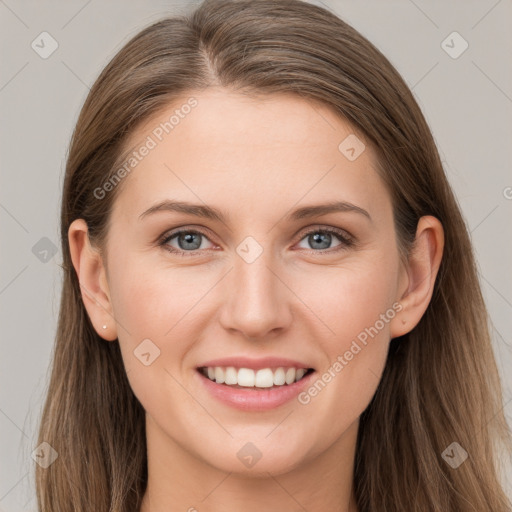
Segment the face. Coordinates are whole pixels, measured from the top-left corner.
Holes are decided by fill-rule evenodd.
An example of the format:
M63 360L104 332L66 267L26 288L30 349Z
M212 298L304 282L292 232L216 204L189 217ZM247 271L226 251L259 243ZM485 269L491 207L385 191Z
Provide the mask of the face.
M220 89L211 89L184 97L133 133L126 147L138 150L138 161L124 178L113 208L107 240L107 273L108 293L130 385L147 412L148 434L192 455L198 460L225 471L281 473L307 463L356 431L359 417L369 403L379 384L404 282L397 247L390 196L375 169L375 156L354 129L328 109L293 95L253 97ZM214 209L218 215L201 216L171 206L178 201ZM305 207L339 203L337 211L314 211ZM250 470L247 456L262 456ZM301 376L293 368L310 369L301 380L290 383ZM216 383L197 370L207 366ZM252 371L260 387L249 387ZM221 383L234 377L241 385ZM213 367L234 367L225 373Z

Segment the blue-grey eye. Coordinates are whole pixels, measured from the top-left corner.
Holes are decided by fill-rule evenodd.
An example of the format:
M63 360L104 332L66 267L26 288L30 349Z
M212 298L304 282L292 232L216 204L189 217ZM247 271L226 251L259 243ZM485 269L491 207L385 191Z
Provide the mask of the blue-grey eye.
M299 244L304 240L308 243L309 247L300 246L301 248L322 250L329 249L336 246L330 246L333 240L333 236L339 240L341 240L341 236L335 233L331 232L327 230L318 230L311 231L303 238ZM336 245L342 245L342 242L340 242Z
M202 234L194 232L185 232L181 233L177 233L176 237L180 249L185 250L196 250L200 248L203 236Z
M169 250L178 252L181 251L188 252L208 248L203 246L202 242L209 239L204 234L196 231L182 230L169 235L163 240L162 244L167 246ZM171 243L175 238L177 242L177 247Z

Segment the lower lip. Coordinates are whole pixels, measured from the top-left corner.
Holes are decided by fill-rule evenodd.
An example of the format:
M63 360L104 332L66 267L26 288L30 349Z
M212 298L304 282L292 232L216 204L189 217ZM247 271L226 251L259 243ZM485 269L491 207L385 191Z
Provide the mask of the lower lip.
M205 376L201 372L196 370L198 376L205 387L213 396L222 402L235 408L246 411L260 411L269 410L280 406L291 400L299 394L304 388L308 386L316 372L312 372L298 381L288 385L258 390L251 388L244 389L234 388L224 384L218 384Z

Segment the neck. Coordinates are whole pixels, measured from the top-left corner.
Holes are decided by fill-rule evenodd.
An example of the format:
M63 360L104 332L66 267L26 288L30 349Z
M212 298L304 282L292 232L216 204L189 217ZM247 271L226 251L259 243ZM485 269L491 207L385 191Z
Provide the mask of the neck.
M283 473L246 474L222 471L184 449L158 427L148 414L146 420L146 429L148 456L148 483L140 512L166 512L170 510L180 510L186 512L260 512L264 510L284 510L292 512L323 512L327 510L335 512L357 512L353 492L353 471L358 422L353 423L335 443L320 453L311 455L307 460L299 461L295 467Z

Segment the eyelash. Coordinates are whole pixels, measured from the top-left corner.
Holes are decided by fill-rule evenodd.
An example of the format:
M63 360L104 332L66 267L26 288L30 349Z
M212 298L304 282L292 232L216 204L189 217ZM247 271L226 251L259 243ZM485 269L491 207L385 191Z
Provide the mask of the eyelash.
M343 230L331 227L329 228L316 228L302 234L299 242L311 234L322 233L332 234L338 237L341 243L340 245L335 248L316 250L312 249L308 250L308 253L322 254L326 253L333 254L356 245L354 239ZM181 234L198 234L203 236L209 240L207 234L199 230L183 229L166 234L159 240L158 245L169 252L182 257L195 256L205 249L201 249L193 251L185 251L173 248L167 245L170 240Z

